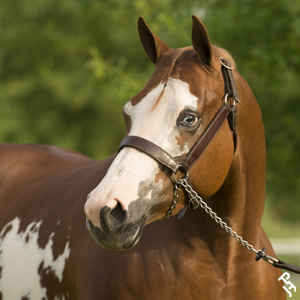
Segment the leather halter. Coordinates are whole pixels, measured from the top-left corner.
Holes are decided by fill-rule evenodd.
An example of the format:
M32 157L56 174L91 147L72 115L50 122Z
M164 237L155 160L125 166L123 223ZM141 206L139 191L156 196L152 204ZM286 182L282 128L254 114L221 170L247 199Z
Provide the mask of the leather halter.
M175 173L180 169L187 175L182 179L188 180L187 172L205 151L227 118L231 131L233 132L234 152L235 152L237 145L237 111L235 102L239 102L238 92L232 72L233 68L231 66L229 61L222 58L219 59L222 65L221 69L225 84L225 102L218 111L208 126L190 150L186 156L174 157L170 156L167 152L151 142L138 136L126 136L121 142L119 150L120 151L125 147L133 147L144 152L167 167ZM230 230L225 229L233 237L244 246L247 246L248 250L257 252L255 260L260 260L261 258L273 265L273 267L284 269L295 273L300 274L300 268L270 256L266 254L266 249L264 248L258 251L251 245L241 237L223 222ZM174 193L174 199L171 208L163 219L168 218L176 206L179 194ZM221 224L222 219L221 219L211 210L205 210L208 214L213 213L216 218L211 215L217 223ZM188 206L186 206L180 210L178 217L178 221L183 217ZM189 202L193 209L197 208L200 204L195 202L191 196ZM228 96L233 98L233 105L229 106L227 100ZM174 175L175 186L176 188L176 179ZM249 250L248 246L253 247ZM225 228L222 224L221 228ZM180 189L180 186L176 189ZM218 222L215 220L218 218Z
M171 170L175 173L180 169L186 174L189 170L205 151L220 129L227 118L231 131L233 132L234 152L235 152L237 145L237 112L235 102L239 102L238 92L232 72L233 68L228 60L220 58L220 61L222 65L221 70L223 75L225 86L225 102L218 111L208 126L190 150L186 156L173 157L160 147L145 139L137 136L127 136L120 142L119 152L125 147L133 147L147 154ZM227 102L228 97L233 97L233 105L230 106Z

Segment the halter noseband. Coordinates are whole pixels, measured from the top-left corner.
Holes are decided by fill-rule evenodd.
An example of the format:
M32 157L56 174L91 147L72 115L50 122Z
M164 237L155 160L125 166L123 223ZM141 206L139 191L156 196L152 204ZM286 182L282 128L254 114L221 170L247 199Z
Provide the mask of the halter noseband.
M175 174L180 168L186 175L189 170L205 151L220 129L227 118L231 131L233 132L234 152L235 152L237 144L237 111L235 101L239 102L238 94L234 78L232 72L233 68L228 60L220 58L220 61L222 65L221 69L225 84L225 102L218 111L208 126L190 150L186 156L173 157L160 147L145 139L137 136L128 136L123 139L120 144L119 151L120 151L125 147L132 147L144 152L174 172ZM230 106L227 101L228 96L233 98L233 105Z

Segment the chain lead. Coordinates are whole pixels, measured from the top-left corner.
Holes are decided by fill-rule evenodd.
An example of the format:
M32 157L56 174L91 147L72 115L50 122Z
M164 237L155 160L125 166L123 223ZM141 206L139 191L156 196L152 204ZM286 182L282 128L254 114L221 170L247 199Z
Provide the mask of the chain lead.
M212 219L224 229L228 233L240 243L250 251L255 252L258 256L259 252L255 248L240 236L234 231L233 231L231 227L219 217L217 215L203 200L191 186L185 178L180 179L176 179L173 173L174 183L174 196L170 208L167 212L163 220L168 219L173 212L179 200L180 191L181 185L185 189L188 194L190 199L189 204L191 203L191 200L196 201L198 205L200 205L202 209L204 209L207 214L209 214Z
M174 181L174 195L170 209L167 211L166 215L162 220L169 218L176 206L179 200L180 191L181 185L185 189L189 196L189 205L195 208L199 206L204 209L207 214L209 214L212 219L218 224L228 233L240 243L250 251L256 252L256 258L257 262L260 258L262 258L269 263L273 265L273 262L278 262L278 260L266 254L264 248L261 250L257 250L250 244L240 236L229 226L208 206L187 181L186 177L177 180L174 173L173 175ZM199 205L195 206L194 201Z
M172 203L169 210L167 211L166 215L162 220L168 219L173 212L173 211L176 207L177 204L179 200L180 192L181 183L179 182L175 179L174 191L174 195L173 198Z
M250 251L252 251L258 254L258 251L250 244L246 241L234 231L233 231L231 227L227 225L227 223L223 221L220 217L218 217L216 213L212 211L212 209L203 200L191 186L187 181L187 180L183 178L178 180L181 186L183 186L186 191L190 197L190 199L196 200L196 202L200 205L202 209L204 209L206 213L210 215L210 217L214 219L216 223L220 225L228 233L240 243Z

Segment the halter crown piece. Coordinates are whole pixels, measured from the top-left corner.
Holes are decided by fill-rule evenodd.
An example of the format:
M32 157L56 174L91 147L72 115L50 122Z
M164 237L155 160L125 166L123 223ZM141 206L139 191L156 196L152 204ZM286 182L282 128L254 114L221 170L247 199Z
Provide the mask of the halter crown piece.
M189 198L189 205L194 209L201 207L223 228L234 238L249 250L256 253L255 261L262 258L274 267L284 269L300 274L300 268L286 263L278 259L272 257L266 254L266 249L257 250L250 244L235 232L211 209L193 189L189 183L188 172L195 162L200 158L216 135L226 119L233 134L234 154L237 146L237 112L236 103L240 102L236 85L232 72L233 68L228 60L220 57L221 69L225 85L225 99L224 103L220 108L208 126L190 150L186 156L173 157L160 147L145 139L137 136L127 136L120 143L119 152L125 147L133 147L147 154L168 168L173 171L173 175L175 187L174 196L171 206L163 219L169 218L178 203L181 185L186 191ZM181 179L177 180L175 175L179 169L183 171L186 175ZM183 217L188 206L186 206L178 213L178 221ZM228 97L232 98L232 105L228 104ZM169 71L168 78L171 73Z

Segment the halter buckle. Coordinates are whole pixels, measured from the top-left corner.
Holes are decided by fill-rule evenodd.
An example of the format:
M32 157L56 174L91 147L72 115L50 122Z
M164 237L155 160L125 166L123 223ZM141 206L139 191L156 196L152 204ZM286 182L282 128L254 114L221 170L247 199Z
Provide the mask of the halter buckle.
M256 255L255 260L258 261L262 258L265 261L273 265L274 262L278 262L278 260L277 259L270 256L266 254L266 250L267 249L263 248L262 249L257 251Z
M236 105L236 101L234 97L235 96L229 96L229 94L228 92L225 96L225 101L224 99L225 104L228 104L228 97L230 97L234 100L233 101L232 105L235 106Z

